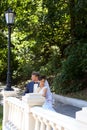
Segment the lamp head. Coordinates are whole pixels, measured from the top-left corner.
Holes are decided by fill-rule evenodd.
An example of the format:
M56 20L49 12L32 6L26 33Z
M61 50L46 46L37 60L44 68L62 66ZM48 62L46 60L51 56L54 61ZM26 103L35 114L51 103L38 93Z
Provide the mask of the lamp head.
M9 8L5 13L5 17L7 25L13 25L14 23L15 13Z

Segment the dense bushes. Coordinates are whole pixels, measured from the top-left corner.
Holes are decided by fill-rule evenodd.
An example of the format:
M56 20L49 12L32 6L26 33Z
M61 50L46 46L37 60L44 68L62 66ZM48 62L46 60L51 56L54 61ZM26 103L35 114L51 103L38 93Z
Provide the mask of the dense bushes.
M62 68L60 72L61 72L60 75L56 75L55 79L54 80L54 85L57 93L63 93L74 92L80 90L85 88L83 87L87 87L86 85L87 85L86 81L87 79L87 43L76 43L78 44L71 45L67 48L65 53L67 57L62 63Z

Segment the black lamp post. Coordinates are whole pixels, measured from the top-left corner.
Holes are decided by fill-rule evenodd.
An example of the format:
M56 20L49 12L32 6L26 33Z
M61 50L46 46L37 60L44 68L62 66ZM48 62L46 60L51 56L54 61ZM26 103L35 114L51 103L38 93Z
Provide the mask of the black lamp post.
M14 21L15 13L13 12L12 11L10 8L5 12L5 17L8 28L8 65L7 78L7 84L5 90L9 91L13 90L11 87L11 57L10 59L11 55L11 28L14 23Z

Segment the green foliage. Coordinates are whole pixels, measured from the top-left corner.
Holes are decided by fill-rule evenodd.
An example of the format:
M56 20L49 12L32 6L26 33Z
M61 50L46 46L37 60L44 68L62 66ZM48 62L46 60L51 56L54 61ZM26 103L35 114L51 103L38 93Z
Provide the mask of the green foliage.
M59 92L66 93L72 91L76 91L85 87L86 86L87 64L87 14L87 0L70 0L68 1L62 0L56 1L58 0L29 0L23 1L25 0L3 1L1 0L0 9L1 9L0 14L0 80L6 80L7 62L7 27L5 24L4 12L10 7L16 12L15 24L12 28L12 33L11 42L12 40L11 49L11 68L13 80L25 80L30 77L32 71L34 70L39 71L49 77L54 77L53 90L55 89L57 93Z
M62 65L60 69L60 74L58 70L58 72L54 80L54 84L53 85L57 93L63 93L74 92L83 89L87 86L86 79L87 81L87 36L87 19L86 21L87 17L86 15L87 11L86 6L87 6L87 2L86 0L82 1L82 0L77 1L71 0L70 3L69 10L70 8L70 14L71 22L70 20L71 28L71 40L70 45L66 46L66 49L64 48L64 57L61 61ZM64 45L62 46L64 47Z
M87 40L86 35L87 37L87 14L86 16L87 10L87 1L86 0L82 1L83 0L78 0L75 5L75 25L76 23L75 27L75 31L74 29L76 37L77 40L81 40L82 42L82 39Z
M49 53L51 53L47 63L43 66L41 66L40 71L42 73L46 75L55 75L60 65L60 59L61 55L60 57L60 51L58 47L56 46L51 46L51 52ZM58 62L57 63L57 61L58 61Z
M83 43L78 43L74 45L69 45L71 46L67 48L66 51L67 58L66 60L62 62L62 67L61 74L55 78L55 79L54 83L56 88L55 88L57 91L58 92L64 93L73 92L80 90L86 87L87 83L86 84L87 76L86 78L87 74L87 43L81 44Z

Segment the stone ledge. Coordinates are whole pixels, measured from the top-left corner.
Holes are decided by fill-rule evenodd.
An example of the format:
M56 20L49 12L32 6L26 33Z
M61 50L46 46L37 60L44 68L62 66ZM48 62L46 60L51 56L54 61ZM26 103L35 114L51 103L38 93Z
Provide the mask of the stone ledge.
M57 103L57 101L64 103L64 104L68 104L76 107L82 108L83 107L87 107L87 101L74 98L67 97L55 94L53 94L53 97Z

